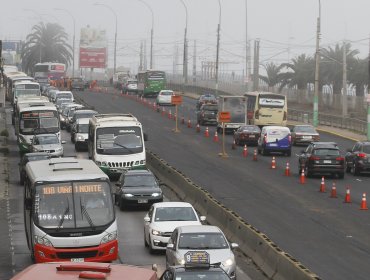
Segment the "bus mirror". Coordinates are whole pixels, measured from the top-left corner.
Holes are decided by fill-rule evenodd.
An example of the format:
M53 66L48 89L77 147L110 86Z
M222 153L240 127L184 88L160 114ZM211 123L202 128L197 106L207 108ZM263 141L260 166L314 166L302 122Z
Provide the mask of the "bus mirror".
M26 210L32 210L32 202L31 198L26 198L25 201L25 206Z
M148 141L148 136L145 132L143 135L144 135L144 141Z

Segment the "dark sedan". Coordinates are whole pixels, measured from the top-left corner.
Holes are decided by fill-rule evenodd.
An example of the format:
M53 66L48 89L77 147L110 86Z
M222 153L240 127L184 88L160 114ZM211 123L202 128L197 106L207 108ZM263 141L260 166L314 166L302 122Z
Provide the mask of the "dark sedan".
M199 110L202 105L205 104L218 104L218 102L216 96L212 94L202 94L198 99L196 105L196 109Z
M346 172L351 172L355 175L359 175L363 172L369 172L370 170L370 142L358 142L356 143L355 143L352 149L348 149L346 154L345 156L346 168Z
M218 109L218 105L214 104L203 104L200 108L200 109L197 113L197 122L201 125L203 125L207 123L210 124L217 124L217 117Z
M153 173L149 170L127 170L129 171L123 172L119 180L116 184L117 188L115 194L115 202L120 208L120 210L124 210L126 207L133 206L149 206L154 203L163 201L163 194L158 182L156 178Z
M299 164L298 168L300 174L303 169L305 174L308 178L317 174L324 174L337 175L339 179L344 177L344 170L345 164L344 157L340 155L340 151L336 143L332 142L311 142L305 150L299 156Z
M258 126L254 125L242 125L235 131L234 136L235 144L238 145L244 145L248 144L249 145L251 144L256 145L258 144L258 140L260 136L261 132L261 130Z

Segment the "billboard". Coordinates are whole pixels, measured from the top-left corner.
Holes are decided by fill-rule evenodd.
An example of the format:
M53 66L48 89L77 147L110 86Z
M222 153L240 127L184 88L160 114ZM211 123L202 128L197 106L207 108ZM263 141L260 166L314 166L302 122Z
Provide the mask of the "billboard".
M107 40L106 31L92 28L88 27L84 28L81 28L80 41L80 53L79 58L80 56L79 62L80 68L106 68L107 62Z

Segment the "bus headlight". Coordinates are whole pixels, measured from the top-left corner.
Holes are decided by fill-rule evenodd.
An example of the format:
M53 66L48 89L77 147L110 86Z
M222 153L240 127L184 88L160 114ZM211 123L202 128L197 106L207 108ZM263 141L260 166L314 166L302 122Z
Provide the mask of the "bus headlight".
M113 232L106 235L102 238L101 243L102 244L104 244L117 239L117 231L113 231Z
M52 243L45 237L43 237L35 235L34 242L36 244L44 245L45 246L49 247L53 247Z

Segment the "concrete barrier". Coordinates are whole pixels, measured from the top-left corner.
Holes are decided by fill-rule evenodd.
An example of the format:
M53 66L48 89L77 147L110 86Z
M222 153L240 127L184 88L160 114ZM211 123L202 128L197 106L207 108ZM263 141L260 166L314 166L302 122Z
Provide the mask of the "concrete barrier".
M245 221L238 214L224 206L218 201L212 197L210 193L199 186L193 183L190 179L153 153L147 150L147 165L156 175L165 184L178 195L180 199L191 203L200 214L207 216L207 221L211 224L218 226L223 230L228 239L238 243L242 252L251 258L256 264L270 279L279 280L287 279L302 280L320 280L319 276L313 273L297 260L282 250L271 240L264 234Z

